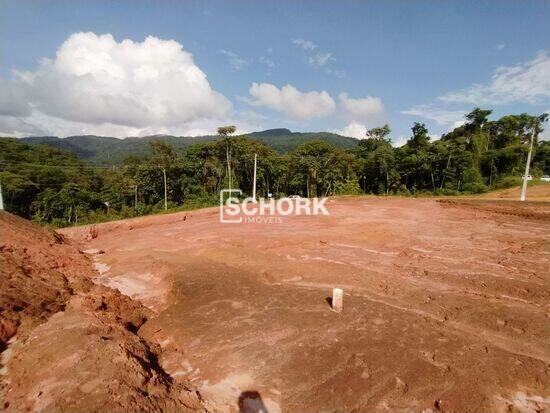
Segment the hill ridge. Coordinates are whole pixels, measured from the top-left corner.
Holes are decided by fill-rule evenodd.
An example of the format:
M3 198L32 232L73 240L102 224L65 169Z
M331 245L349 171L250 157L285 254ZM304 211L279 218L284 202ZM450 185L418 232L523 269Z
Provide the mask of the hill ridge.
M118 138L109 136L87 135L73 135L62 138L55 136L35 136L21 138L21 141L30 144L45 144L70 151L81 159L95 163L121 163L127 156L145 156L149 151L149 142L156 140L163 140L178 149L184 149L194 144L205 143L217 139L217 135L206 135L194 137L185 136L163 135L158 134L140 137L128 137ZM322 140L342 149L350 149L357 145L358 139L344 136L329 132L293 132L285 128L277 128L243 134L242 136L247 136L261 141L279 153L285 153L291 151L305 142L313 140Z

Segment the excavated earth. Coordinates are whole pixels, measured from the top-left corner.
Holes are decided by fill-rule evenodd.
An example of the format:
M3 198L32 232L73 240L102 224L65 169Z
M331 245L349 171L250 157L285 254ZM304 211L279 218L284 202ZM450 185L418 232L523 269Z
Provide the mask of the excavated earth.
M140 303L110 288L91 282L98 274L93 268L91 258L63 236L43 229L21 218L0 211L0 409L12 412L37 411L55 412L190 411L205 411L198 394L182 382L175 383L158 363L159 346L142 338L137 332L154 313Z
M23 304L16 303L2 282L2 342L12 339L3 355L5 407L14 409L96 411L101 406L139 410L182 410L182 406L216 412L550 412L550 203L495 201L491 199L332 198L327 204L330 215L282 217L270 223L221 224L217 208L155 216L62 230L57 237L6 214L0 215L2 274L15 291L28 291ZM329 298L334 287L344 289L343 313L332 312Z

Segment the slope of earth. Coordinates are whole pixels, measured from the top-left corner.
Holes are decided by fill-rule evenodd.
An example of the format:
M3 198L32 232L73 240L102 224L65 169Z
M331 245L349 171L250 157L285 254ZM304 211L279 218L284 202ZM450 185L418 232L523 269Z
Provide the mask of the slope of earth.
M158 364L156 353L160 351L159 347L144 340L137 332L152 313L149 309L115 290L91 282L97 274L93 269L91 259L62 236L39 227L19 217L0 211L0 410L19 412L23 411L72 412L147 410L152 411L190 411L203 410L199 397L181 384L175 384L170 377Z
M550 204L506 204L507 213L470 206L466 200L454 203L428 199L378 198L334 198L327 204L330 215L282 217L282 223L219 224L218 208L129 220L64 230L64 234L106 252L95 259L102 274L98 280L141 300L157 313L140 328L140 334L164 348L158 362L177 381L188 381L197 386L211 411L313 412L415 411L434 412L537 412L550 410L550 230ZM344 288L344 310L339 314L332 311L327 301L334 287Z
M550 183L539 182L528 186L526 194L526 199L529 201L543 201L550 202ZM519 186L510 188L494 191L478 196L478 198L488 199L519 200L521 191L521 187Z

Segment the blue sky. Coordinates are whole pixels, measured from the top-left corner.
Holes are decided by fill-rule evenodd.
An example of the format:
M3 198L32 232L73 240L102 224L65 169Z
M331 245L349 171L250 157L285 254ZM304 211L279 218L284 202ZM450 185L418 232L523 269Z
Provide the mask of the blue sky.
M494 116L522 112L537 114L550 110L550 2L546 1L168 1L86 1L3 1L0 11L0 83L0 133L14 135L96 133L106 134L195 133L213 131L217 124L236 123L242 131L283 126L296 131L330 130L359 136L365 128L388 122L393 130L392 136L398 141L409 135L413 121L423 121L435 136L458 125L463 114L477 105L494 110ZM181 79L156 80L155 88L126 79L117 86L93 67L67 68L56 55L65 43L66 60L74 60L85 43L88 66L104 58L119 65L124 73L134 73L138 64L160 73L162 66L173 66L183 74ZM193 57L184 63L177 51L155 62L138 62L124 50L112 51L126 38L140 45L149 35L161 41L173 40ZM196 68L205 75L205 83L182 73ZM131 116L130 99L141 99L145 106ZM95 33L95 38L71 38L75 33ZM79 97L77 90L89 90L90 94ZM112 40L100 40L103 34L112 34ZM119 79L110 68L103 70ZM140 54L138 45L130 53ZM96 43L107 47L99 52Z

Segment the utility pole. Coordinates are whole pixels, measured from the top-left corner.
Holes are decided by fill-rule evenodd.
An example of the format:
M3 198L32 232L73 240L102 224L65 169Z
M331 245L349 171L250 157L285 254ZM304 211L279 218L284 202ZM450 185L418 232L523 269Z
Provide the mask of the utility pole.
M231 149L229 139L226 143L226 158L227 166L229 193L230 198L232 195L232 188L231 167Z
M138 187L137 183L134 187L135 190L134 195L134 207L137 211L138 194Z
M165 210L167 210L167 185L166 172L166 168L163 168L164 184L164 198Z
M229 179L229 183L230 197L232 194L232 179L231 164L232 150L231 145L229 145L228 160L228 167Z
M526 197L527 182L529 173L533 145L535 133L536 133L536 125L533 129L531 136L529 150L528 154L527 159L524 176L523 177L522 189L521 190L520 201L525 201Z
M4 210L3 199L2 189L1 182L0 184L0 210Z
M253 202L256 203L256 188L257 170L257 155L255 152L254 157L254 164L253 183Z

